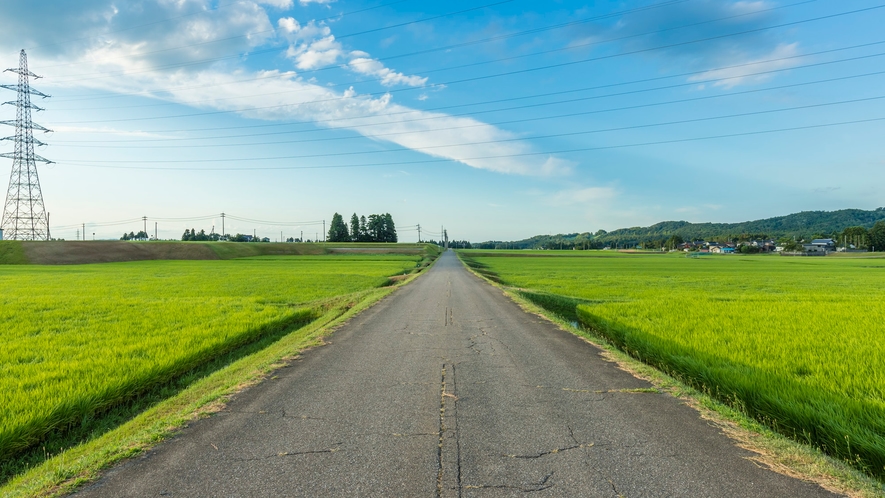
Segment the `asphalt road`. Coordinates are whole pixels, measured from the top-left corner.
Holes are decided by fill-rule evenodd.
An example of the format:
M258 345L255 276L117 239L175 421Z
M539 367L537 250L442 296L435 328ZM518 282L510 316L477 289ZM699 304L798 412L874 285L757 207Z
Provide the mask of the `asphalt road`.
M602 359L599 350L537 317L523 312L498 290L475 277L449 251L427 273L362 314L331 336L331 344L309 351L267 381L235 397L224 411L190 426L172 440L107 472L101 480L77 493L77 497L317 496L490 497L523 495L609 497L621 496L762 497L832 496L820 487L769 471L748 459L754 454L740 448L690 408L666 394L641 391L651 386Z

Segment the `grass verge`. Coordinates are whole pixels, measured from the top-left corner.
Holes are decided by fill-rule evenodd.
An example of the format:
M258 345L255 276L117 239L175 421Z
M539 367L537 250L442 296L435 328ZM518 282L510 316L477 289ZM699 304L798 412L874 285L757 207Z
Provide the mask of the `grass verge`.
M28 264L28 262L21 242L19 241L7 240L9 241L0 241L0 264L5 265L11 265Z
M617 364L619 368L651 383L662 392L666 392L696 409L703 418L714 424L741 447L757 454L752 460L779 473L803 480L814 482L831 491L853 497L871 498L885 496L885 484L856 469L847 463L829 456L813 446L800 443L774 431L756 420L745 410L720 402L712 393L697 389L666 373L629 355L603 334L595 330L581 326L576 308L582 301L566 297L507 286L486 266L458 252L459 258L473 273L499 288L525 311L545 318L602 350L605 358Z
M62 496L99 477L101 471L125 459L133 457L170 438L191 422L219 411L233 395L262 381L273 371L286 366L304 350L324 344L324 338L350 319L417 277L417 272L391 286L373 289L329 300L323 304L323 313L318 319L300 328L287 330L275 336L269 336L230 353L190 372L169 385L154 391L103 418L104 422L87 429L86 440L66 448L62 445L71 440L57 439L58 453L39 455L40 450L28 455L31 460L21 462L21 467L0 486L0 496L5 498Z

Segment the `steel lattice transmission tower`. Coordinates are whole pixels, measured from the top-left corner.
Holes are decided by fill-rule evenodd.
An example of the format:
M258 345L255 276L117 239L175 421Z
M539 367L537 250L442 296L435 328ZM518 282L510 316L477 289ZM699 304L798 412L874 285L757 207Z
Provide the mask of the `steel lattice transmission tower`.
M14 152L0 154L1 157L14 159L0 228L4 229L4 238L15 240L50 240L48 217L44 204L36 167L37 160L51 165L52 162L36 154L33 148L46 144L33 138L33 130L48 132L51 131L31 121L31 110L44 110L31 103L31 94L46 98L45 94L30 88L28 77L41 78L28 70L26 52L21 50L19 68L5 70L19 75L18 85L0 85L0 87L17 91L17 100L3 103L16 106L16 119L12 121L0 121L0 124L15 126L15 136L0 139L14 141Z

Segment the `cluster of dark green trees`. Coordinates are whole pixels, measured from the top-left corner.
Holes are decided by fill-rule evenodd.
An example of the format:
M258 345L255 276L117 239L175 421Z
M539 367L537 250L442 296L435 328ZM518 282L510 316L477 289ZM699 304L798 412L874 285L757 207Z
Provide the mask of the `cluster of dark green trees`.
M355 212L351 218L349 226L337 211L333 216L329 227L327 241L332 242L398 242L394 220L389 213L379 214L372 214L368 216L358 216Z
M133 232L127 233L129 234L124 233L120 240L149 240L149 235L144 231L140 231L137 233Z
M877 221L870 229L860 226L849 227L833 237L836 241L838 245L845 247L852 247L856 249L871 250L879 252L885 251L885 221Z
M202 228L198 233L195 229L186 229L181 239L183 241L218 241L221 236L216 233L211 233L207 234Z

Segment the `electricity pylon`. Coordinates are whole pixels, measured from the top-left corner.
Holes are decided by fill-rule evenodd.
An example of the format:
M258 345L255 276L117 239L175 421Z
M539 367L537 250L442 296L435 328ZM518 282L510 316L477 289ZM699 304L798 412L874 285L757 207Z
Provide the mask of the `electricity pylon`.
M28 77L41 78L28 70L26 52L21 50L19 68L3 71L17 73L19 77L17 85L0 85L0 87L17 91L17 100L3 103L16 106L16 119L12 121L0 121L0 124L15 126L15 136L0 139L14 141L14 153L0 153L0 157L14 159L2 220L0 226L4 231L4 238L14 240L50 240L50 233L48 219L44 204L36 167L36 161L52 164L52 162L36 154L33 147L46 144L33 138L33 130L48 132L51 131L31 121L31 110L44 110L31 103L31 94L46 98L45 94L30 88Z

